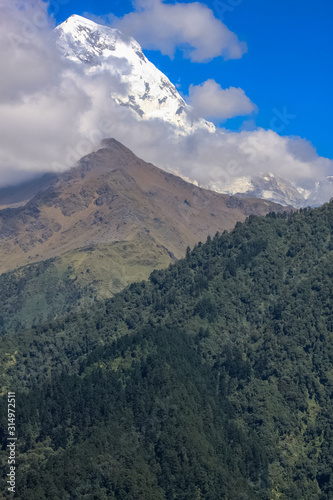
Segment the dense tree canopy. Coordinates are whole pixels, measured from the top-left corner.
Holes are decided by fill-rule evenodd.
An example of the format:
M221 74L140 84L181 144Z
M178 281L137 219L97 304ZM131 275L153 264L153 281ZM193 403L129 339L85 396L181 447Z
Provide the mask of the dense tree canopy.
M0 343L2 392L17 390L19 442L17 497L23 500L62 499L212 499L306 499L329 499L333 497L332 467L333 463L333 317L332 312L333 280L333 206L332 202L316 209L306 209L294 214L271 214L265 217L251 217L243 224L238 224L231 233L218 234L199 245L167 270L153 272L148 281L132 285L113 298L80 312L74 312L22 331L9 330ZM6 396L1 403L1 428L3 479L0 487L5 499L6 449Z

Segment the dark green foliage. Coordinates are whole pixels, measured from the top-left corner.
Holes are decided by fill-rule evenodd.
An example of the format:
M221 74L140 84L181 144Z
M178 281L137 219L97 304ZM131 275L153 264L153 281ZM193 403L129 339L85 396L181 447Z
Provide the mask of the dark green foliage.
M323 500L333 498L332 458L333 400L333 316L332 312L333 280L333 202L316 209L308 209L292 215L271 214L264 218L250 217L245 224L238 224L232 233L209 239L167 270L153 272L149 281L132 285L114 298L80 313L72 313L62 319L4 336L0 348L3 388L18 391L18 426L20 430L18 488L17 499L178 499L183 500L202 499ZM6 407L2 401L0 439L5 446Z
M84 377L63 374L19 397L17 405L25 408L24 414L19 417L18 427L29 430L29 436L35 436L35 449L47 446L53 450L39 468L34 462L28 464L29 448L22 450L18 488L22 498L33 500L36 486L45 493L50 486L60 498L79 498L104 491L108 498L131 499L200 498L215 499L221 497L237 498L241 492L247 491L251 498L255 498L255 485L263 484L267 476L267 459L255 434L234 422L235 409L217 387L217 371L201 364L194 341L182 331L147 328L136 336L126 336L114 343L105 352L93 352L84 363ZM120 358L123 362L131 356L130 366L111 370L105 368ZM224 384L219 374L219 384Z

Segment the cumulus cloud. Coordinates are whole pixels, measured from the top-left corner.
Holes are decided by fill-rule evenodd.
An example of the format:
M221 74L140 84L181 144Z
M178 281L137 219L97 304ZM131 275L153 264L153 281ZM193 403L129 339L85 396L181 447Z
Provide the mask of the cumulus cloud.
M227 89L223 89L215 80L210 79L202 84L196 86L190 85L188 102L193 108L197 115L209 119L225 120L232 117L248 115L257 110L257 106L247 97L244 91L240 88L231 87Z
M132 150L140 157L170 171L174 171L203 186L230 184L234 178L270 172L285 178L306 189L313 187L315 181L320 181L333 172L333 162L317 155L311 144L298 138L279 136L275 131L255 130L245 130L239 133L220 129L214 133L198 131L188 136L179 136L171 125L157 119L149 121L139 120L130 109L115 104L110 97L110 89L127 92L118 77L102 71L88 77L82 65L62 60L52 37L52 19L45 18L42 26L32 31L34 35L25 36L22 26L33 24L39 15L46 14L45 3L39 0L29 3L10 0L1 0L1 20L8 29L0 29L0 41L1 67L6 69L0 80L0 186L12 184L40 172L62 171L71 167L79 158L99 148L102 138L114 137ZM329 197L330 186L326 185L326 191L317 192L319 201L326 201ZM8 32L14 34L18 43L13 45L13 37L7 37Z
M53 79L57 79L60 61L59 57L53 55L54 50L50 38L51 30L53 26L52 20L47 13L47 4L40 0L15 0L9 1L3 0L0 4L0 42L1 66L0 89L0 101L6 101L18 98L24 94L31 93L47 85ZM45 64L48 59L49 65Z
M219 56L229 59L239 59L247 50L247 46L219 20L214 17L213 11L204 4L198 2L192 3L163 4L163 0L135 0L135 11L126 15L120 19L114 18L112 25L123 32L137 39L144 49L159 50L162 54L173 57L177 48L181 49L186 57L195 62L207 61Z

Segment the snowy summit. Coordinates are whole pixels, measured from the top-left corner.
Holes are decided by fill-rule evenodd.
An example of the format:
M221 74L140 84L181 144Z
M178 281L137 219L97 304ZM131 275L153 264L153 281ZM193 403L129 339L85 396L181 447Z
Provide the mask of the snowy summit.
M100 25L92 21L77 15L73 15L56 28L58 39L57 44L68 59L87 66L87 72L92 74L105 71L119 78L121 82L127 86L128 94L124 96L110 84L110 95L117 104L131 108L138 118L147 119L158 118L176 127L179 134L187 134L199 129L203 129L214 132L215 128L213 124L203 119L194 119L191 106L187 105L169 79L150 62L143 53L142 48L136 40L123 34L119 30Z

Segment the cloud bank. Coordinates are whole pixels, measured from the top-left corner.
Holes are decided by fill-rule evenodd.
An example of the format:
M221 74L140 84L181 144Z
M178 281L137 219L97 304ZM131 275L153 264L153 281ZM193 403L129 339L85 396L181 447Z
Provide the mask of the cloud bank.
M246 96L244 91L240 88L231 87L227 89L223 89L215 80L210 79L202 84L196 86L190 85L188 102L193 108L197 115L212 120L216 119L225 120L234 117L247 115L257 111L257 106Z
M270 172L287 179L306 189L312 188L315 182L333 174L333 162L317 155L310 143L297 137L282 137L272 130L245 130L239 133L219 129L215 134L200 130L187 137L180 137L171 126L157 119L149 121L138 120L132 110L116 105L110 98L110 88L121 88L121 82L113 75L102 73L88 77L84 72L83 66L62 59L56 47L52 32L53 22L47 16L45 3L38 0L29 3L9 0L1 0L0 13L3 26L0 32L1 67L5 69L0 79L0 186L14 184L38 173L67 170L81 157L99 148L102 138L114 137L142 158L170 171L176 171L183 176L204 186L230 184L234 178ZM44 19L43 24L27 37L22 28L33 24L38 15L40 20ZM245 95L237 91L241 103L251 107ZM328 201L330 188L326 186L327 191L321 194L321 201ZM221 98L221 90L217 87L217 97Z

